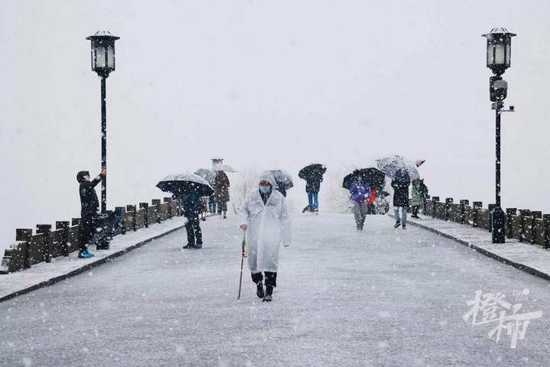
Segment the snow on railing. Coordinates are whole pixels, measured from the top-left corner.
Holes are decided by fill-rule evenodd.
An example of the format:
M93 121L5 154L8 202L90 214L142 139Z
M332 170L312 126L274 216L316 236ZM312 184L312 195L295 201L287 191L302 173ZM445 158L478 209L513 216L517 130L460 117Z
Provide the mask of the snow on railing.
M447 198L445 202L441 202L439 197L435 196L425 202L424 209L424 214L441 220L450 221L492 231L491 212L494 206L491 203L487 209L483 208L482 202L473 202L471 207L468 200L462 200L458 203L454 203L453 198ZM550 248L550 214L544 214L540 211L533 211L525 209L519 210L515 208L507 208L506 213L505 229L507 237L511 239L514 238L522 242L536 244L541 246L547 249Z

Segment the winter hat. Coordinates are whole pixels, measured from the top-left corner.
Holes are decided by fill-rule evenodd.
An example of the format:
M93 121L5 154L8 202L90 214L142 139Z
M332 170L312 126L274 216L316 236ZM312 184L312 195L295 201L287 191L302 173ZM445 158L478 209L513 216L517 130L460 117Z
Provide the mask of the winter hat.
M85 181L85 176L89 176L89 171L79 171L76 177L78 182L81 183Z

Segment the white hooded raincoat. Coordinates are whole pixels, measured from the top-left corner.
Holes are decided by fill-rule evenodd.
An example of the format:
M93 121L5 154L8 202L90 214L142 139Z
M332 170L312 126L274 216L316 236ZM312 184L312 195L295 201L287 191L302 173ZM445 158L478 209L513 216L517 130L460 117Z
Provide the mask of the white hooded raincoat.
M266 172L259 177L259 181L265 180L272 184L273 189L265 205L258 189L248 195L241 208L241 214L243 217L243 223L248 224L247 235L249 269L252 273L265 272L277 272L278 266L279 252L281 244L286 247L291 243L290 221L284 196L276 190L276 183L272 175Z

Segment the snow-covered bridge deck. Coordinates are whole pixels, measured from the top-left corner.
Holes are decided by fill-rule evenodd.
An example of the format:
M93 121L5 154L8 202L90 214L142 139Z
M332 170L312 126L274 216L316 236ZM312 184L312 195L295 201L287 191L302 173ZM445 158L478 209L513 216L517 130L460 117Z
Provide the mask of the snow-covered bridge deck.
M293 246L282 250L278 283L273 302L267 305L257 299L248 273L244 275L243 297L237 302L241 235L236 218L225 220L213 218L204 223L205 246L202 250L184 251L185 231L179 231L88 272L49 287L35 291L0 304L0 366L348 366L546 366L550 357L547 340L550 327L550 283L488 258L452 241L418 228L394 229L390 217L368 217L364 233L356 233L351 215L319 215L293 217ZM466 303L478 290L506 293L509 303L515 303L514 292L525 288L531 291L520 312L542 310L543 316L530 324L525 337L514 350L510 348L510 339L504 331L498 344L486 335L493 326L473 326L461 318L470 308Z

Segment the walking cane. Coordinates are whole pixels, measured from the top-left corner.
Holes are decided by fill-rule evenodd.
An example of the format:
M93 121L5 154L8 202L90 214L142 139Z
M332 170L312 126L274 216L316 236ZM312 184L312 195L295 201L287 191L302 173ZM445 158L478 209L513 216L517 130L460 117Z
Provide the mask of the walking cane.
M240 279L239 284L238 300L240 300L241 295L242 283L243 270L245 249L246 243L246 232L243 236L241 259Z

